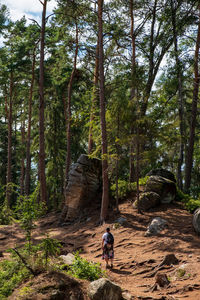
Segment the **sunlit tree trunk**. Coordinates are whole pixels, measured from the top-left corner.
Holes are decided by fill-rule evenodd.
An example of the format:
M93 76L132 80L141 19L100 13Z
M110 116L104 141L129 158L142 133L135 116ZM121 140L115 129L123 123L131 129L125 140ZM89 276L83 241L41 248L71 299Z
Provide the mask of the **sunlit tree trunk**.
M13 118L12 114L13 110L12 105L13 107L13 72L11 69L10 78L10 85L9 98L9 102L8 121L8 143L7 162L7 178L6 182L7 186L6 191L6 203L9 208L10 206L10 189L8 185L11 183L12 173L12 126Z
M184 122L183 118L184 114L184 107L183 94L182 77L181 62L179 57L178 42L176 20L176 9L175 5L174 0L171 0L171 9L172 17L173 35L174 47L176 63L177 72L178 86L178 100L179 118L180 126L179 124L180 132L180 142L179 155L177 173L177 177L178 185L181 190L183 189L182 174L182 168L184 156Z
M24 119L21 124L21 135L22 151L21 164L20 181L20 194L23 195L24 193L24 186L25 170L25 155L24 151L25 137L25 124Z
M94 81L93 92L92 97L92 101L90 117L89 137L88 146L88 153L90 154L92 151L94 147L93 134L93 128L94 124L93 124L95 117L95 107L96 107L98 103L97 104L98 96L98 88L99 70L99 59L98 54L99 48L98 41L97 43L95 59L95 64Z
M191 176L193 164L193 154L194 150L195 134L196 127L197 109L198 98L199 86L199 82L200 82L198 66L199 59L200 39L200 4L198 8L199 12L199 19L197 37L195 50L194 63L194 83L193 92L192 109L191 114L190 133L188 146L187 153L186 162L185 185L185 189L187 192L190 188L191 182Z
M100 219L101 223L104 223L107 216L109 200L109 186L108 174L107 141L106 123L105 112L106 112L105 105L105 89L104 66L104 61L103 38L103 18L102 20L103 13L103 9L104 1L102 0L98 0L98 28L99 50L99 85L100 91L99 89L100 103L100 114L101 124L102 146L102 170L103 188Z
M131 37L132 55L131 59L132 63L132 70L131 91L131 97L130 102L131 100L131 106L133 109L136 92L136 47L135 42L136 40L134 26L134 15L133 8L134 0L130 0L129 5L130 9L131 27L130 33ZM134 163L134 141L133 137L134 131L133 124L132 126L131 124L131 140L130 144L129 163L129 181L132 182L133 182L135 178ZM132 125L134 122L134 119L132 122Z
M31 163L31 155L30 151L31 143L31 130L32 112L32 104L33 92L35 76L35 69L36 55L35 50L36 52L36 47L33 52L32 71L31 83L30 87L29 96L28 118L28 125L26 143L26 162L25 181L25 194L28 195L30 194L30 181Z
M40 98L39 107L39 171L40 193L40 198L42 202L47 203L46 186L45 164L45 141L44 130L45 132L44 117L45 104L44 95L44 58L45 36L46 14L46 12L47 0L44 0L43 4L42 21L41 32L40 53L40 65L39 86L39 94Z
M72 87L74 79L76 73L77 65L77 61L79 45L79 37L78 26L76 22L76 43L74 57L73 68L68 85L68 94L67 113L67 150L66 161L65 180L67 184L70 167L71 161L71 103L72 91Z

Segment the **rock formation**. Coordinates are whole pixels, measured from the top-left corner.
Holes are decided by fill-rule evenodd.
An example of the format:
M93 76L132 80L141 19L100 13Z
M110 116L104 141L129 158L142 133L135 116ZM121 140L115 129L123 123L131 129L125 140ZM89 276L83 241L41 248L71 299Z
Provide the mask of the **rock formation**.
M80 216L80 212L92 202L96 197L98 192L100 192L101 184L101 161L97 159L91 159L86 155L82 154L78 159L77 163L73 164L69 173L69 179L66 192L66 197L63 209L61 214L60 223L68 221L72 221L76 219L76 218Z
M122 296L122 291L120 287L112 282L105 278L102 278L95 281L91 282L88 288L88 295L91 300L121 300Z
M157 169L153 170L147 174L149 177L144 188L144 192L140 194L139 202L140 204L140 209L144 211L146 211L157 206L161 203L170 203L175 199L176 195L176 181L174 175L174 174L167 170L161 169ZM135 202L133 206L137 208L137 202Z
M156 175L154 176L150 176L148 180L147 181L145 188L145 192L152 192L157 193L160 197L160 202L163 203L170 203L175 199L176 193L176 186L175 182L161 176Z
M193 225L195 230L199 235L200 233L200 208L197 208L194 213L193 216Z
M154 169L150 171L147 175L148 176L160 176L170 180L171 181L175 182L176 184L176 180L175 177L173 173L165 169L159 168L161 169Z

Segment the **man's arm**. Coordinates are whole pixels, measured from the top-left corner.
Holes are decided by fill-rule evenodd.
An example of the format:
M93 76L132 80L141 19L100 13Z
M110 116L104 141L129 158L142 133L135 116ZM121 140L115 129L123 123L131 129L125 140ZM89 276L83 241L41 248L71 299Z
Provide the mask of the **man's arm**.
M102 251L104 247L104 239L102 239Z

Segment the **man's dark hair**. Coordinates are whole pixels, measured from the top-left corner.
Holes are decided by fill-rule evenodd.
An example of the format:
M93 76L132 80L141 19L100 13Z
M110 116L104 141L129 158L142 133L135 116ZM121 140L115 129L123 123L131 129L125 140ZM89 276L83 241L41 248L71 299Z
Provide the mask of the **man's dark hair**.
M105 231L110 232L110 228L109 227L105 229L107 230Z

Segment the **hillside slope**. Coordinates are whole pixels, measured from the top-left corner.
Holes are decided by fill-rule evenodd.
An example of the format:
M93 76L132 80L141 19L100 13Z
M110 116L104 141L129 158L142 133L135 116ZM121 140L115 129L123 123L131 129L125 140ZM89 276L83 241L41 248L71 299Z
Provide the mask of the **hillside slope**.
M136 299L193 299L197 300L200 296L200 269L199 265L200 261L199 238L194 231L192 224L192 215L176 204L167 205L163 205L142 215L138 215L136 210L132 208L131 202L125 202L119 205L120 213L110 212L108 223L103 226L98 226L99 212L97 209L91 208L86 219L81 219L75 224L71 224L61 227L57 227L58 214L51 213L47 217L40 219L37 223L37 228L34 233L35 242L42 238L42 234L49 233L51 237L56 238L61 241L63 245L62 254L78 250L81 250L81 255L89 260L102 263L102 266L105 270L105 264L101 259L101 238L107 226L111 228L115 238L115 254L114 269L107 271L108 277L127 291ZM23 232L16 226L0 227L0 238L1 242L0 251L4 251L8 248L24 242ZM157 269L167 254L174 254L179 261L179 264L170 266L164 265L159 272L165 273L170 281L170 283L168 287L153 291L153 287L155 282L155 276ZM168 227L156 237L145 237L144 234L148 224L156 215L164 218L168 223ZM116 229L112 229L113 224L119 216L123 216L127 220L125 224Z

